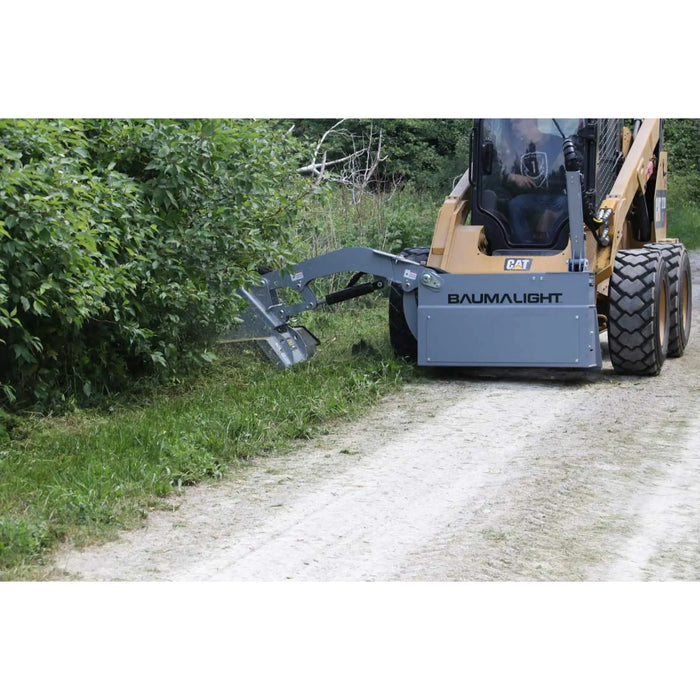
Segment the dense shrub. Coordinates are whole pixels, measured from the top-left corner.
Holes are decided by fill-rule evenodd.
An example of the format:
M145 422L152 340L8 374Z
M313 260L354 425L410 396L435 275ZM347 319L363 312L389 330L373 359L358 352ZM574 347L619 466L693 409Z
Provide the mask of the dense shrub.
M254 279L256 267L275 261L285 252L304 183L294 175L295 145L275 123L250 121L72 121L0 121L0 379L5 399L47 406L69 395L88 396L95 392L119 388L131 377L149 371L177 372L209 358L205 341L231 325L239 305L234 290Z

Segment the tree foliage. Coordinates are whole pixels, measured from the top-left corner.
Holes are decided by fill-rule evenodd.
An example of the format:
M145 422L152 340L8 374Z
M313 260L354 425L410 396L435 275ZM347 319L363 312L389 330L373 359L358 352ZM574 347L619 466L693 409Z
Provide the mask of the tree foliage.
M346 119L327 140L328 160L338 158L355 149L368 138L366 134L382 132L382 148L385 158L381 164L374 183L376 188L387 188L399 183L411 182L417 190L442 193L449 190L453 179L461 175L467 169L469 150L469 137L473 121L468 119ZM338 122L334 119L308 119L294 122L295 134L309 144L317 142L325 132Z
M92 392L118 389L136 375L157 371L176 372L211 358L205 342L231 325L239 308L235 290L255 279L255 268L277 260L286 249L303 184L293 173L297 156L295 143L275 122L223 121L17 120L0 122L0 381L6 399L47 406L68 395L89 396Z
M675 171L686 173L700 173L700 119L670 119L665 121L664 132L664 146L669 156L669 163Z
M671 119L666 121L664 132L665 139L664 146L668 153L669 163L669 189L675 204L679 206L696 205L700 198L700 119Z
M419 189L443 193L449 192L451 180L466 171L469 155L469 137L473 119L348 119L343 122L336 134L327 140L329 160L347 153L371 129L383 132L383 149L386 159L382 164L378 178L379 183L411 182ZM666 119L664 147L668 150L671 171L693 179L696 175L700 176L700 119ZM336 123L336 119L308 119L294 122L295 134L310 143L316 142L324 132Z

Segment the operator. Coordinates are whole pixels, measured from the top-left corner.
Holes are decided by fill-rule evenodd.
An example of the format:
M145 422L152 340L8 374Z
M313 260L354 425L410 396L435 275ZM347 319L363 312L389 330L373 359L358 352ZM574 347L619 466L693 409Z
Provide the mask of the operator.
M511 231L511 242L518 244L540 243L551 244L557 231L568 215L562 142L561 137L541 132L536 119L515 119L511 121L512 131L510 140L511 151L514 155L511 167L503 173L503 184L512 197L508 203L508 213Z

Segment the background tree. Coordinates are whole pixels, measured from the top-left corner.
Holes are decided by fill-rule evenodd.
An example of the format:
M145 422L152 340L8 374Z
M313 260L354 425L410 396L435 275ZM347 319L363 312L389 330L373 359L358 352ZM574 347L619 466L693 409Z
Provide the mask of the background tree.
M469 119L347 119L342 121L342 128L333 129L339 120L329 119L308 119L289 122L294 125L294 135L308 144L317 144L328 130L334 131L324 139L327 160L331 161L342 158L356 150L358 142L366 143L371 141L370 134L382 134L381 150L383 157L374 174L373 182L376 189L388 189L403 183L411 183L416 189L435 194L443 194L454 178L458 177L467 169L469 137L473 121Z

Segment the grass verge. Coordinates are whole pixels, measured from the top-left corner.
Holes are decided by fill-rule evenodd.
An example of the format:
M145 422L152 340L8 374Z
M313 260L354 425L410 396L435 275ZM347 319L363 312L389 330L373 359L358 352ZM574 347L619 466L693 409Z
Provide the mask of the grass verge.
M0 581L38 578L52 548L67 538L79 545L110 536L118 528L136 527L149 511L163 506L169 493L205 479L219 478L232 469L240 468L248 458L271 451L287 449L329 427L336 420L352 417L414 373L413 368L393 359L388 339L386 299L369 305L356 302L354 309L320 313L304 321L324 342L313 359L284 372L274 368L250 345L225 346L219 361L206 374L188 379L186 384L127 399L101 410L78 410L59 418L24 418L12 431L12 440L6 436L0 445Z

